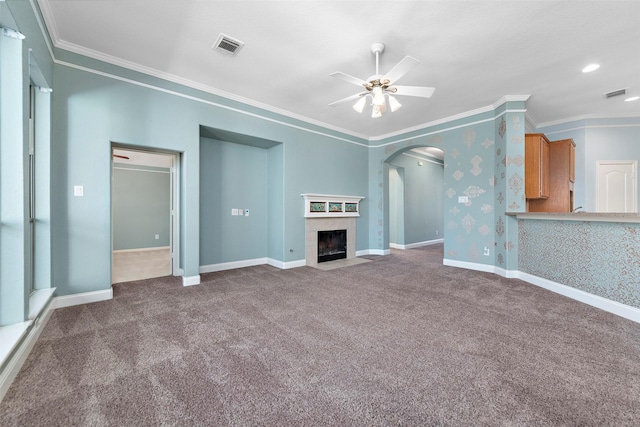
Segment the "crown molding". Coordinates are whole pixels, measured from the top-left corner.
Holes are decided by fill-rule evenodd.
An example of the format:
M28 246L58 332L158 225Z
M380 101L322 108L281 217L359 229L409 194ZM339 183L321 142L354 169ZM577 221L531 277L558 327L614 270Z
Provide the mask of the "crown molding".
M640 118L640 113L628 113L630 114L622 115L592 114L572 117L558 120L540 123L537 124L536 128L542 128L574 122L583 120L604 119L612 119L635 118Z
M368 141L378 141L399 136L410 132L422 130L426 128L448 123L458 120L475 116L480 114L494 111L505 103L518 101L523 102L527 101L530 97L530 95L505 95L495 102L487 106L482 107L439 119L434 121L428 122L398 131L374 137L370 137Z

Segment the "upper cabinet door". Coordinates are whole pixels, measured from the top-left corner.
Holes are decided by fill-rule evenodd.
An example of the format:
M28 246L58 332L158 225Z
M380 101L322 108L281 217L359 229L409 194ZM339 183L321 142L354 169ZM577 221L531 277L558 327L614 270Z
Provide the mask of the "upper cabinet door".
M549 178L550 174L549 161L549 142L544 134L525 134L525 195L527 199L543 199L549 197Z

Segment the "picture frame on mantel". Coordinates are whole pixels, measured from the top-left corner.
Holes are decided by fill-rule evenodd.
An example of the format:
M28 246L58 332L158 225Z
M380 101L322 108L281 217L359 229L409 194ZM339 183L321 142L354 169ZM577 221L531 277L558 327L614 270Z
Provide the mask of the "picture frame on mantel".
M318 194L305 193L301 195L304 199L305 211L304 216L308 218L311 217L359 217L359 202L365 197L359 196L347 196Z
M322 213L326 212L326 202L320 202L313 201L309 202L309 211L315 213Z
M330 202L329 205L329 212L334 213L343 212L343 203L341 202Z

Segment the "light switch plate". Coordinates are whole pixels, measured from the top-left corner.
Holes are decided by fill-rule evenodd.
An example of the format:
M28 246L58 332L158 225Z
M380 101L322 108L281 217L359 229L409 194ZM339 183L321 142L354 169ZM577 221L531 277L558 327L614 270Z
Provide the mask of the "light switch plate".
M74 185L74 196L78 197L82 197L83 195L83 186L81 185Z
M468 196L459 196L458 199L458 203L468 203Z

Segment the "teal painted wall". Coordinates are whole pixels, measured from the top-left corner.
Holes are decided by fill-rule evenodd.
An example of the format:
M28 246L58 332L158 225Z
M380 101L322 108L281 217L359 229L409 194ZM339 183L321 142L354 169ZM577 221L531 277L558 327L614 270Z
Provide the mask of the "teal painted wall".
M404 209L405 205L404 196L404 170L400 167L389 165L389 172L389 240L390 244L404 245L405 241L404 228Z
M187 276L197 276L199 272L199 185L199 131L196 120L197 111L192 102L168 94L129 84L62 65L55 65L54 72L56 84L52 98L52 172L53 276L60 295L109 289L111 285L111 143L115 142L137 147L149 147L172 151L182 152L182 213L181 218L182 240L182 268ZM84 185L84 197L73 197L73 185Z
M394 173L390 173L389 193L390 207L390 242L393 242L392 234L395 228L391 223L391 208L394 204L394 199L403 204L402 209L402 218L397 219L396 232L402 236L397 236L397 243L407 245L434 240L442 237L443 227L443 206L444 190L443 181L444 169L442 164L436 164L425 157L420 157L413 153L404 152L395 157L389 162L392 167L389 171L402 169L403 173L402 181L394 183L392 179ZM394 194L393 187L396 192L402 191L402 194ZM423 162L422 166L417 165L419 161Z
M284 221L285 261L303 260L305 240L304 205L301 194L306 193L357 196L366 197L360 203L360 216L356 221L356 250L368 249L367 227L369 211L367 195L368 172L367 163L368 150L365 146L328 139L321 139L311 134L284 145Z
M280 144L267 150L267 165L268 173L267 197L268 201L267 208L268 221L267 230L267 255L269 259L283 262L285 258L284 233L284 145Z
M53 125L52 186L56 193L53 199L55 256L53 274L61 295L105 289L110 287L110 158L110 146L112 142L140 148L153 148L181 153L181 264L186 276L198 276L200 264L239 261L256 257L278 257L284 262L304 259L304 226L302 193L311 192L365 196L368 181L367 148L358 141L351 143L327 133L310 132L286 124L287 120L268 120L218 105L207 93L193 98L99 75L64 65L55 65L56 86L53 97ZM258 245L246 238L234 240L237 249L220 256L208 253L200 260L200 126L215 129L223 129L284 144L279 148L249 150L260 154L262 183L274 186L269 191L277 200L267 208L268 213L261 215L259 202L239 200L239 208L250 208L249 222L268 221L274 227L267 232L264 222L256 226L261 233ZM227 185L229 178L241 182L251 174L251 165L238 158L235 170L228 167L223 182ZM361 205L360 228L364 233L358 233L357 249L367 249L367 202ZM84 185L85 197L72 197L73 185ZM274 240L267 249L266 233L282 236L281 241ZM167 82L155 81L161 89ZM84 64L84 58L73 57ZM249 246L260 249L255 252ZM224 159L235 159L230 155Z
M171 175L169 169L157 168L116 166L113 170L112 206L113 212L113 250L120 250L160 247L170 246ZM155 239L155 235L159 235L159 239Z
M200 143L200 266L228 262L268 257L268 220L269 212L268 185L268 174L269 158L267 149L203 138ZM230 211L234 209L249 209L249 216L239 215L232 216Z

